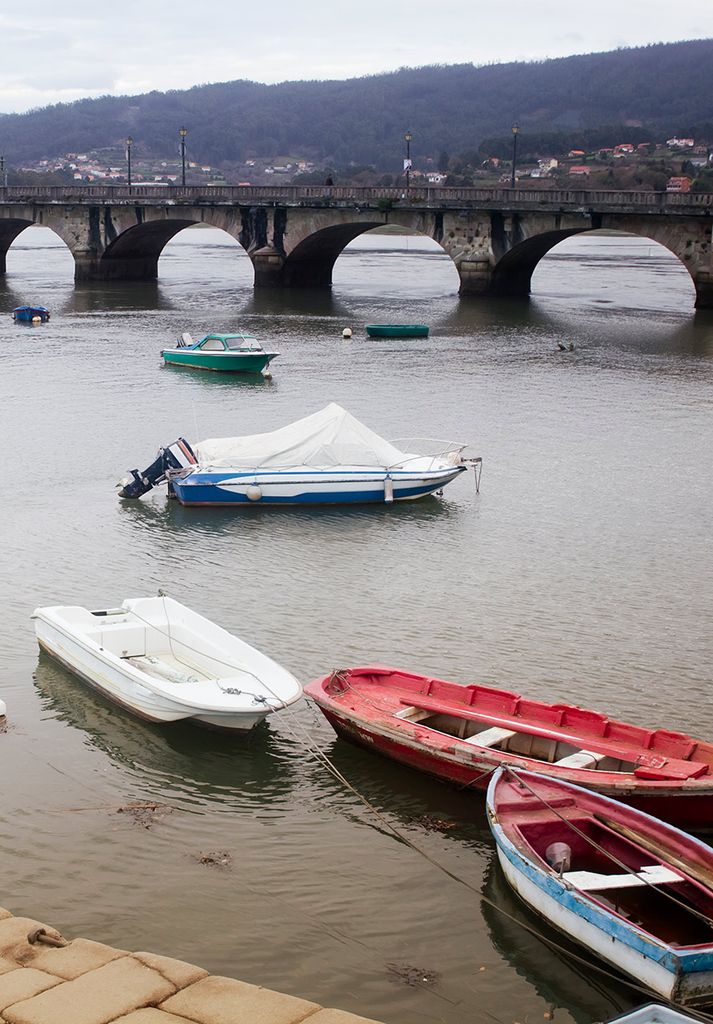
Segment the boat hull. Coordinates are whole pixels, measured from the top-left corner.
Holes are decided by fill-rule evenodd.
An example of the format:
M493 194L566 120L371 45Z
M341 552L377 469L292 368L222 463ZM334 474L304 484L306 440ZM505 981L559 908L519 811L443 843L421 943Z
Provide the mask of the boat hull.
M381 325L371 324L366 326L367 334L371 337L387 337L391 338L412 337L428 337L430 328L426 325Z
M147 699L146 694L127 693L125 687L108 678L95 666L79 667L77 661L70 660L71 656L60 653L58 646L38 639L38 643L41 650L112 703L146 721L157 724L164 724L188 719L209 729L232 733L248 733L265 718L266 714L247 716L243 714L237 715L202 715L182 709L178 706L172 708Z
M49 322L50 316L49 311L43 308L26 308L22 309L17 309L13 311L13 320L20 322L34 322L38 320L43 323Z
M176 496L181 504L191 506L302 505L384 503L418 499L438 490L464 472L466 467L461 465L433 471L413 473L398 471L391 472L370 470L344 472L338 471L279 471L267 472L195 471L184 477L174 477L171 482Z
M358 723L338 715L322 706L321 710L338 735L342 738L449 784L464 788L486 791L493 772L504 763L504 759L483 758L467 763L463 760L431 752L419 744L411 744L393 736L387 735L363 722ZM619 800L646 813L670 822L678 827L700 833L713 833L713 785L706 791L688 794L680 791L666 793L662 792L636 793L632 787L599 785L588 784L602 794ZM530 760L509 758L507 762L529 770L546 774L548 766ZM577 784L586 785L578 776Z
M378 666L348 670L347 677L356 681L343 695L330 693L330 676L314 681L305 688L305 695L316 703L338 735L347 740L447 783L469 789L486 790L494 770L505 765L534 772L546 777L579 785L615 799L688 830L701 833L713 831L713 775L680 782L668 780L658 782L619 771L592 771L566 767L529 757L461 741L454 736L398 717L395 713L409 703L409 697L383 699L386 688L373 685L375 693L362 699L358 687L362 678L389 679L395 676L418 687L422 679L427 686L429 679ZM462 694L469 696L468 689L454 684L443 684ZM493 691L501 700L505 691ZM416 692L411 691L414 700L419 701ZM590 736L581 743L592 742Z
M141 684L136 672L122 670L122 663L109 654L37 615L36 632L39 647L71 672L115 704L149 722L164 723L189 720L212 729L236 733L247 733L276 709L267 704L234 711L182 702Z
M220 372L245 373L261 373L269 364L274 355L270 353L210 352L195 351L188 349L163 350L162 355L166 364Z
M676 994L677 982L676 972L662 966L651 956L630 947L615 935L609 935L596 925L590 923L565 903L564 899L551 895L526 874L526 864L513 862L498 844L497 855L505 877L515 893L537 914L578 944L594 952L603 960L624 973L629 975L662 997L674 1001L679 1001Z
M527 821L527 814L509 819L516 804L506 795L503 813L499 815L498 788L507 776L499 771L488 787L487 812L501 867L514 892L536 913L572 940L664 998L683 1005L707 1005L713 1000L713 943L675 945L648 931L637 922L610 908L594 892L590 894L568 879L578 873L558 873L525 854L512 839L519 835L518 824ZM660 845L653 857L662 864L670 863L685 873L689 864L710 877L711 849L704 844L648 815L629 810L610 798L590 795L580 788L564 784L545 791L550 802L558 792L574 794L574 804L578 793L587 798L597 817L609 818L621 828L628 822L627 835L645 844L656 835L660 836ZM546 782L544 778L524 773L517 800L530 801L528 792L537 781ZM562 815L550 805L543 804L555 820Z

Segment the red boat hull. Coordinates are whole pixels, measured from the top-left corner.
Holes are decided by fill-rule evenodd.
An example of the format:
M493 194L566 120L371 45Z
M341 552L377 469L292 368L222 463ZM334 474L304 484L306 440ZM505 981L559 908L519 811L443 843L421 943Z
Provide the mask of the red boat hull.
M395 700L385 683L374 698L365 682L370 671L378 681L390 672L398 679L434 681L379 667L354 669L340 674L340 679L348 678L351 685L342 693L329 693L331 676L315 681L305 688L305 695L315 701L336 732L345 739L426 774L459 787L486 790L494 769L506 764L584 786L619 800L687 830L705 832L713 830L713 773L705 772L703 777L685 780L636 778L631 772L569 770L558 765L472 745L467 748L453 737L398 718L393 712L413 698L409 694L404 700L400 686ZM581 745L596 746L591 736L585 736ZM698 744L697 751L707 752L708 744ZM672 758L671 765L676 767L680 763ZM464 694L472 688L459 687Z

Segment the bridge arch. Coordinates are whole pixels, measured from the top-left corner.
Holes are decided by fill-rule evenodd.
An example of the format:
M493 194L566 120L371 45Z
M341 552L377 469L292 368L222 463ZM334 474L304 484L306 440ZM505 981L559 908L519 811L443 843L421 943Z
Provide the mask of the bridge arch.
M71 252L71 240L63 236L60 226L46 219L36 220L25 217L0 218L0 275L4 275L7 270L7 255L10 248L15 241L27 228L35 226L46 227L53 231Z
M272 222L274 227L270 242L262 248L248 249L255 266L257 286L271 286L331 288L334 265L345 248L359 236L387 224L404 228L413 234L431 238L454 262L458 271L458 263L443 237L443 218L441 214L420 210L361 210L357 209L325 209L298 214L290 211L289 221L284 210L275 210Z
M532 276L542 258L565 239L578 235L592 234L606 225L596 222L589 226L558 228L539 232L517 241L499 255L491 270L490 295L528 298L531 291ZM652 222L642 224L640 217L628 224L619 219L607 229L619 236L632 235L660 245L677 258L688 273L696 292L696 305L708 305L708 279L701 281L698 273L699 265L696 241L682 236L680 232L672 232L669 225ZM704 252L707 247L703 241Z
M133 222L126 223L126 216L115 216L104 224L106 243L98 261L94 260L87 276L104 279L139 280L154 279L158 277L158 261L166 245L183 230L198 224L204 224L224 231L240 244L242 223L239 217L228 215L222 210L179 208L165 212L163 216L145 217L145 211L133 211Z
M377 227L381 226L381 222L357 221L324 227L303 238L291 251L284 263L282 274L284 285L294 287L331 287L333 270L336 261L344 250L353 240Z

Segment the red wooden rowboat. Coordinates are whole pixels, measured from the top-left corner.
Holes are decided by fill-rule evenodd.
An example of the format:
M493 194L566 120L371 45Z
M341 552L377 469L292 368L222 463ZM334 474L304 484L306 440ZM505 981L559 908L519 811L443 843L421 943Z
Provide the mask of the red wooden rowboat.
M578 706L529 699L512 692L479 685L466 686L382 666L365 666L336 671L307 685L305 692L320 708L339 735L407 765L456 784L486 789L491 771L505 764L583 786L633 805L684 828L700 831L713 830L713 745L671 730L642 728Z

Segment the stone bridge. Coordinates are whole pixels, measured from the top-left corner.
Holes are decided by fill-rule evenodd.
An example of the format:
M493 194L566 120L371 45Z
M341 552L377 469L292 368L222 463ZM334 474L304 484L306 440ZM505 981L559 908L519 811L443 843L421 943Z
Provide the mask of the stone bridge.
M453 260L460 278L461 296L528 296L534 267L551 248L569 236L601 228L641 235L662 244L679 258L693 279L698 307L713 308L713 196L707 194L551 189L411 188L408 193L393 188L319 187L259 187L93 186L60 187L0 187L0 273L4 273L7 249L22 231L33 223L49 227L61 237L74 256L76 281L155 279L161 250L177 232L198 222L225 230L244 247L254 266L256 287L330 287L334 262L347 244L363 232L388 223L432 237Z

